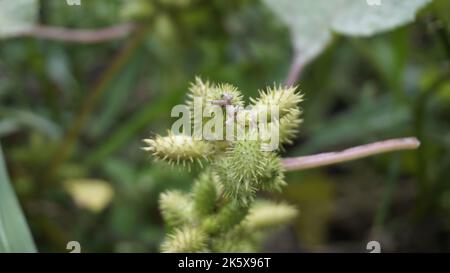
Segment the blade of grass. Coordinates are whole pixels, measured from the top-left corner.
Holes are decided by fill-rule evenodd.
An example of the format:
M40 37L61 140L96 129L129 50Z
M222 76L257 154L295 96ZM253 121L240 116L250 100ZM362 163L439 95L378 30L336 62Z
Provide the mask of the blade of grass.
M430 176L430 161L427 156L429 148L429 140L426 136L427 128L426 126L428 117L427 109L429 106L429 101L440 89L439 87L448 80L449 71L445 70L442 74L437 77L436 80L431 83L429 87L424 90L420 94L416 99L412 111L414 119L413 129L415 134L422 143L422 147L418 151L416 155L417 173L418 188L420 189L419 201L417 203L416 214L418 219L425 216L430 204L434 202L431 198L431 192L433 185L431 185Z
M7 173L2 150L0 145L0 252L28 252L32 253L36 252L36 248L26 221L21 209L20 205L11 186Z
M372 233L375 234L382 230L389 215L390 210L393 199L393 196L398 180L400 165L400 159L398 155L393 155L391 162L387 181L386 182L384 191L382 197L381 202L376 212L374 220L373 229Z

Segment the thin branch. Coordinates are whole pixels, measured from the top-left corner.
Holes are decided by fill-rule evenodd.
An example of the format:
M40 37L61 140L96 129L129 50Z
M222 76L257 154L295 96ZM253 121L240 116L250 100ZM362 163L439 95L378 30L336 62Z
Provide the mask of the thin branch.
M417 138L412 137L407 138L392 139L373 143L354 147L342 151L336 152L323 153L314 155L304 156L292 158L287 158L283 159L282 164L286 171L290 171L308 169L345 162L370 156L393 151L415 149L419 147L420 143Z
M86 44L99 43L125 37L132 32L135 28L134 24L127 23L115 26L98 29L71 29L60 27L39 25L13 34L9 38L28 37L46 39L65 42L86 43Z
M301 55L298 51L294 54L288 73L288 74L284 82L285 86L294 86L299 79L303 70L305 64Z

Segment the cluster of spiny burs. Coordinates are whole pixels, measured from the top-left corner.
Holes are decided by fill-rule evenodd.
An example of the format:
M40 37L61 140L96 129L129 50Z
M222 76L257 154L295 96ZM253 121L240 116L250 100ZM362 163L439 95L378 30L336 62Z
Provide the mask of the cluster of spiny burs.
M168 229L168 234L160 247L162 252L252 252L257 251L265 233L290 221L297 215L297 210L286 203L255 199L257 191L279 191L285 183L279 150L262 151L260 138L226 141L197 140L187 135L177 135L170 133L166 136L158 136L143 141L147 144L143 149L152 154L155 159L165 161L174 165L189 166L195 164L201 166L202 171L194 183L191 192L187 193L176 190L171 190L161 194L159 202L162 215ZM279 118L273 119L268 115L269 126L278 123L280 148L282 144L291 143L301 123L299 104L303 98L294 87L274 87L260 92L259 98L249 100L254 109L260 109L259 106L279 106ZM244 105L243 97L236 87L228 84L215 85L197 78L190 88L187 103L193 113L193 97L200 97L206 106L222 101L227 101L222 107L225 115L225 104L237 107Z

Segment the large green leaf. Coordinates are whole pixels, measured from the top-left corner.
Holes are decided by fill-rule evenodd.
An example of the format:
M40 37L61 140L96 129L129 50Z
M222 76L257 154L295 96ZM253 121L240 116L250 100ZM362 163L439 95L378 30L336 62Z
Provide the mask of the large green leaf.
M0 145L0 252L36 252L36 248L27 224L17 199L10 183L7 173L2 150Z
M277 16L287 24L291 31L295 50L300 53L304 64L308 63L323 51L332 39L332 32L353 36L370 36L377 33L390 30L408 23L414 20L415 15L418 10L426 5L431 0L381 0L381 6L369 5L366 0L263 0Z
M26 30L33 26L36 22L38 13L38 0L0 0L0 37L7 37Z

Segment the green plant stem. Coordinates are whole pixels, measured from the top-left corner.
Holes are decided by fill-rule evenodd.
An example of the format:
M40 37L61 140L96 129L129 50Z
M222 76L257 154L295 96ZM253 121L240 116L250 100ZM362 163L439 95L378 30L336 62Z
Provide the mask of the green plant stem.
M147 27L140 27L127 44L113 60L111 64L102 75L99 81L95 86L90 94L84 101L79 112L68 131L67 131L55 153L51 162L49 171L50 176L56 173L56 171L59 167L67 158L73 149L74 145L77 141L87 120L92 113L99 99L107 88L110 82L119 72L141 43L146 36L148 29Z
M435 22L432 22L433 25L432 25L434 32L439 40L444 50L447 57L447 60L450 60L450 38L448 33L450 29L449 28L444 20L439 19L439 8L439 7L435 0L433 3L433 10L434 8L433 17L438 18Z
M376 233L382 229L388 216L389 209L391 205L392 198L395 188L397 184L400 165L400 161L398 156L394 156L391 161L388 180L386 182L384 191L382 196L381 203L378 208L375 216L373 228L373 233L377 234Z
M413 108L414 124L414 130L415 134L422 143L422 147L416 152L416 161L418 173L418 186L420 189L420 198L416 211L416 216L420 218L427 211L427 207L433 202L429 202L431 186L428 180L429 179L427 153L428 146L425 127L426 117L426 110L429 99L439 90L439 86L448 80L448 71L444 71L432 84L417 97Z

